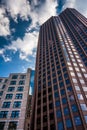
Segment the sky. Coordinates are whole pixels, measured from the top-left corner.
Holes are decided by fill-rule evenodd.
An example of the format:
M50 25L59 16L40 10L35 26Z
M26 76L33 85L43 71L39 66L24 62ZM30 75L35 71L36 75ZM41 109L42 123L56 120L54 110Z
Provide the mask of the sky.
M0 77L6 77L11 73L27 72L27 68L32 68L33 70L35 69L36 53L37 49L38 37L40 26L41 25L50 17L53 16L60 14L62 11L68 7L70 8L74 8L76 9L86 17L87 17L87 0L78 0L0 0Z

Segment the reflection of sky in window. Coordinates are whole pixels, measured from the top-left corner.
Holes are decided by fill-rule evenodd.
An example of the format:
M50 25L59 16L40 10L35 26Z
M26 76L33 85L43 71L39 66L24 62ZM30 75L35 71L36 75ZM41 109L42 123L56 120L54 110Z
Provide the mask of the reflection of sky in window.
M30 88L29 95L32 95L34 90L34 79L35 71L33 70L31 71L30 80Z

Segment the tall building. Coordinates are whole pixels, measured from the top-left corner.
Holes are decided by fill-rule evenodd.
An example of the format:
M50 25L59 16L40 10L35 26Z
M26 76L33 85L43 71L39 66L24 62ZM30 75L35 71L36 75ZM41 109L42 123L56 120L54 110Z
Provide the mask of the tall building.
M58 16L56 16L52 17L41 26L39 36L37 52L36 67L35 83L35 87L33 105L33 111L31 125L31 130L78 130L76 129L83 130L87 130L87 19L74 9L70 9L68 8Z
M26 73L11 73L8 78L4 78L0 77L0 130L29 130L29 129L25 129L25 125L28 128L29 122L30 122L28 117L28 123L25 122L25 120L27 113L27 109L28 103L31 107L31 102L29 102L29 101L31 97L31 95L29 98L30 81L31 74L32 70L30 69L28 69Z

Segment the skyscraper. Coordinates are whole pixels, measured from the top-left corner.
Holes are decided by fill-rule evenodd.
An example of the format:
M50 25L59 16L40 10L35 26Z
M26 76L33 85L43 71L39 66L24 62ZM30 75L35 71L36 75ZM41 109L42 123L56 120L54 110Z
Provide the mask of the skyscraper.
M58 16L52 17L49 19L41 26L39 36L37 52L36 65L35 86L33 105L33 111L31 125L31 130L78 130L76 129L83 130L87 130L87 19L74 9L70 9L68 8Z

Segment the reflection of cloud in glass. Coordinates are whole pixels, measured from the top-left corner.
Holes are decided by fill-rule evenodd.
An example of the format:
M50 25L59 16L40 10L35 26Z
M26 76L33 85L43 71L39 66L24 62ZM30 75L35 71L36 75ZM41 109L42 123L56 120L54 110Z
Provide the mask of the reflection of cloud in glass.
M32 95L34 90L34 79L35 71L33 70L31 71L30 80L30 88L29 95Z

